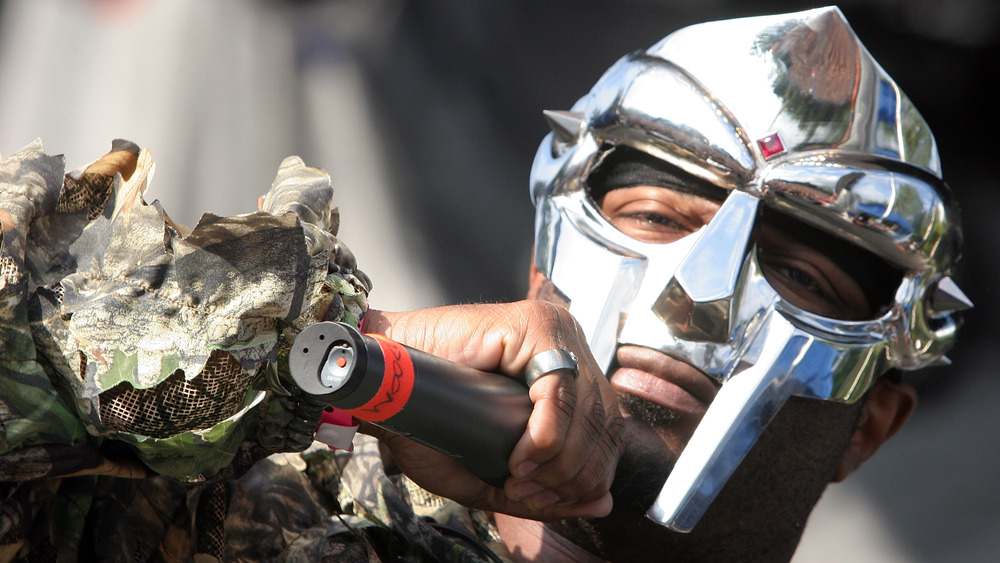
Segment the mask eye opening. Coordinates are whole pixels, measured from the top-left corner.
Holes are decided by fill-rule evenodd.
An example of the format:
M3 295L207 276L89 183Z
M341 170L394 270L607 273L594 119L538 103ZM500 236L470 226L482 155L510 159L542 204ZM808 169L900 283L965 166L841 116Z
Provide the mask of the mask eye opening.
M766 243L760 240L760 229L766 226L775 231L780 236L816 251L824 256L857 283L867 300L868 306L864 319L875 319L887 312L894 302L896 293L903 281L905 270L888 262L874 253L834 234L811 225L789 214L767 206L762 206L754 238L759 258L767 253Z

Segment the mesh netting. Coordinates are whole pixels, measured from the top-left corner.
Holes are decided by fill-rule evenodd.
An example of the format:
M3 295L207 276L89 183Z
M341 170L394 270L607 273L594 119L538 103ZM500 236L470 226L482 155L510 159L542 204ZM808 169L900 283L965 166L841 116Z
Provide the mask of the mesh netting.
M179 370L156 386L148 389L136 389L126 382L121 383L100 395L100 418L104 425L112 429L155 438L165 438L186 431L211 427L235 414L243 405L243 401L252 381L238 361L228 352L214 350L201 373L190 380L185 380L183 372Z
M228 488L225 482L216 482L203 491L199 501L196 516L197 538L197 553L211 556L220 561L224 559L226 538L224 525L228 509Z
M0 288L4 285L13 285L20 279L20 270L17 265L12 256L2 256L0 259Z
M75 212L88 209L88 218L93 219L102 213L106 203L108 194L112 186L110 179L102 176L96 178L85 176L78 180L68 175L64 180L63 188L57 206L57 211L64 212Z

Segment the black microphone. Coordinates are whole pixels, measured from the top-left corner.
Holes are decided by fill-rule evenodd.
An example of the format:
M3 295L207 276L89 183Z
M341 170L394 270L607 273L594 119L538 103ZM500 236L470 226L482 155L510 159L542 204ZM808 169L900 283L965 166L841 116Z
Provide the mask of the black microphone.
M422 352L378 335L366 335L345 323L321 322L309 326L296 337L289 356L289 367L296 384L304 391L358 419L368 421L432 447L457 459L471 472L489 484L500 487L509 474L508 459L515 445L524 432L533 407L524 383L500 374L484 372Z

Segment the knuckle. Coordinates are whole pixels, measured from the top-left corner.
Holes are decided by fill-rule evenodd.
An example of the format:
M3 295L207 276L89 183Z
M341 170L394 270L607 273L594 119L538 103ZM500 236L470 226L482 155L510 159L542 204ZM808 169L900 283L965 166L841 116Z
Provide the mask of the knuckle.
M558 432L545 432L534 437L533 444L541 456L551 459L554 455L560 451L563 442L562 437Z
M563 308L551 303L544 301L537 300L525 302L528 309L527 314L536 326L537 330L549 332L558 332L563 328L565 321L563 317L564 312L568 317L568 312Z
M569 385L565 381L561 381L550 396L550 400L561 416L568 424L573 417L577 402L577 396L576 391L573 385Z

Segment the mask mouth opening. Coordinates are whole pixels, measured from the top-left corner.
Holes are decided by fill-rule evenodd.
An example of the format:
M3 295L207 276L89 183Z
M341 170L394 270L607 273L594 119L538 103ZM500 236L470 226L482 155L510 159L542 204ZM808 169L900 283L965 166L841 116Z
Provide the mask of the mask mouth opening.
M760 237L761 228L770 229L780 237L818 252L826 258L857 284L867 301L864 313L840 320L871 320L880 317L892 307L898 290L906 273L904 269L894 265L872 252L845 239L811 225L788 214L765 205L760 208L759 227L755 233L755 241L758 247L758 259L768 251Z

